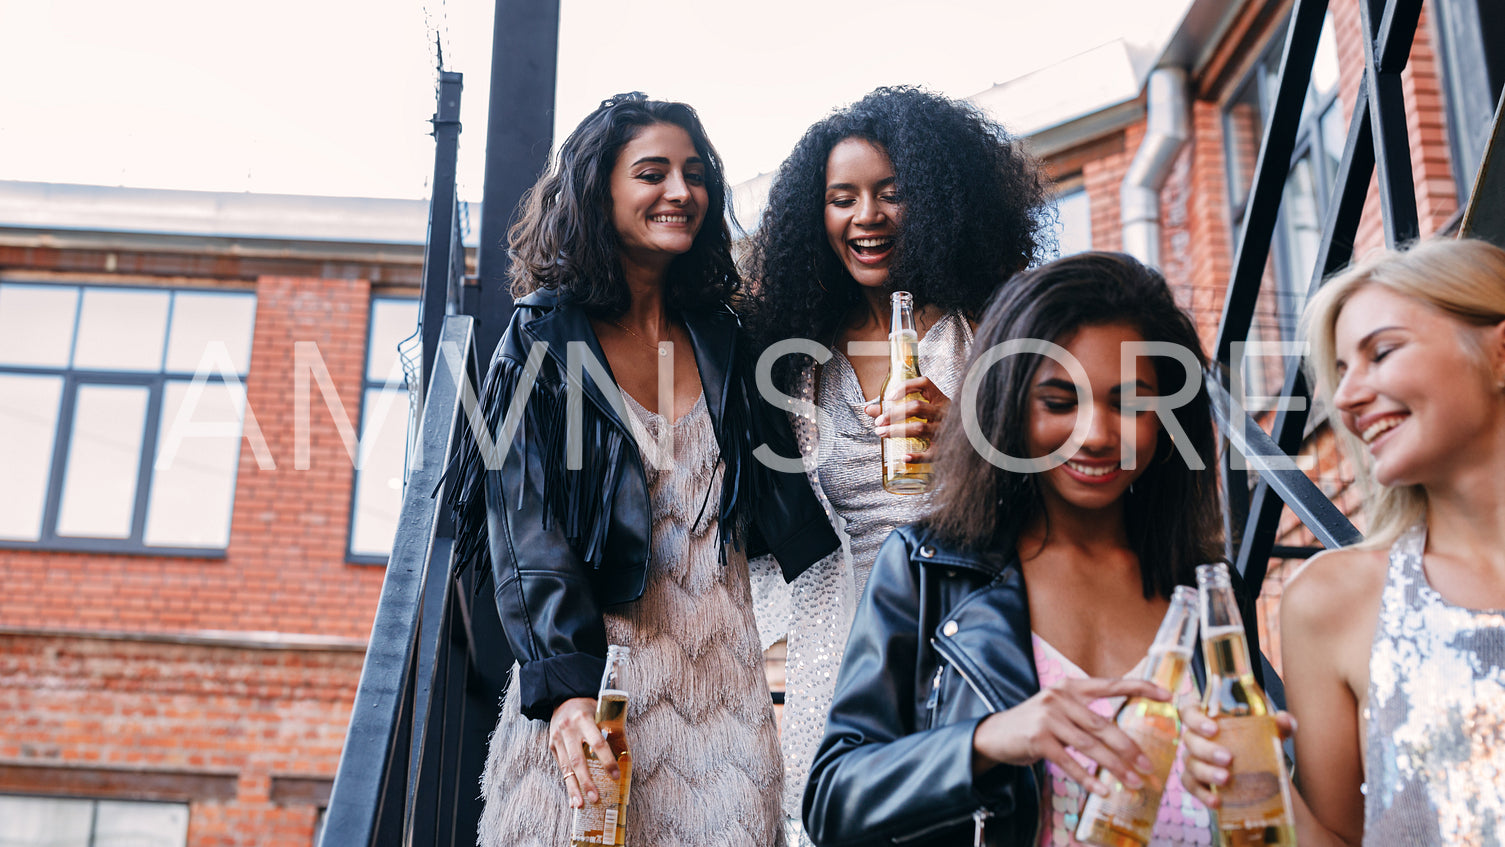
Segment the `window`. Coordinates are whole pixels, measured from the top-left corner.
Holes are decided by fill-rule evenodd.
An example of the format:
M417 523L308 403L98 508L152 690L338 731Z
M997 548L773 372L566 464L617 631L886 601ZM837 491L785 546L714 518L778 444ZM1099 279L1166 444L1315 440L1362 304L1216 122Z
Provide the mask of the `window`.
M10 796L0 796L0 847L184 847L187 842L189 810L186 804Z
M136 550L201 552L225 549L228 543L256 301L252 293L0 282L0 464L6 480L0 487L0 543L111 551Z
M1053 232L1057 242L1058 256L1067 256L1091 249L1091 213L1088 195L1079 180L1073 188L1070 182L1065 183L1068 187L1060 191L1055 198L1057 220Z
M1495 110L1505 82L1505 8L1496 0L1440 0L1427 8L1433 13L1440 42L1440 56L1448 117L1449 139L1452 150L1454 178L1464 203L1470 193L1487 144Z
M1272 243L1271 254L1249 338L1251 342L1293 341L1315 265L1326 213L1346 139L1347 123L1337 95L1339 72L1330 14L1324 21L1303 106ZM1236 235L1242 232L1265 125L1273 108L1286 34L1284 30L1267 46L1254 68L1226 104L1223 111L1224 144L1232 230ZM1285 369L1284 361L1268 350L1268 357L1245 361L1245 376L1250 394L1263 395L1278 393Z
M408 358L398 349L417 342L419 303L416 299L372 298L361 412L358 458L353 489L349 552L351 560L385 563L391 550L402 498L408 440L411 431L406 372Z

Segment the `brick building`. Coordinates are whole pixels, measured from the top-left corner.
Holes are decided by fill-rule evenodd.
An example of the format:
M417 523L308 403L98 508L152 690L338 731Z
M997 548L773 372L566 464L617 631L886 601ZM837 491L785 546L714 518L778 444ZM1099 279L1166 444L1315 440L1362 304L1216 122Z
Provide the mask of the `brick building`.
M135 190L0 182L0 497L6 516L0 524L0 714L0 844L310 845L338 761L395 524L409 412L397 344L416 330L427 206L422 202Z
M339 754L377 601L401 476L405 392L395 347L415 326L426 211L421 203L102 189L0 182L0 604L0 793L0 844L312 845ZM973 98L1031 144L1057 182L1063 249L1127 249L1153 254L1210 343L1216 333L1293 0L1195 0L1165 45L1107 44ZM1491 0L1427 0L1403 81L1422 234L1447 229L1472 185L1504 74L1505 17ZM1362 0L1331 0L1251 341L1291 340L1364 63ZM1351 512L1355 500L1320 409L1305 441L1319 486ZM1239 371L1251 396L1278 391L1281 360L1252 357ZM1382 243L1377 196L1372 192L1355 254ZM1290 563L1274 562L1265 585L1262 624L1273 611ZM1294 547L1312 543L1288 513L1281 541ZM738 189L738 201L755 206L763 178Z

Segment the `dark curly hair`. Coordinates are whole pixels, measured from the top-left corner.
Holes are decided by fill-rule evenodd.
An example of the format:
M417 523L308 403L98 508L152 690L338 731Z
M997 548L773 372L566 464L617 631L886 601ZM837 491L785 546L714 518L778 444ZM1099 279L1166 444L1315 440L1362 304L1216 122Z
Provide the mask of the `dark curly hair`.
M1162 431L1154 457L1138 459L1146 467L1126 497L1124 518L1130 546L1139 559L1145 597L1169 597L1175 585L1194 585L1195 566L1223 558L1215 448L1210 399L1201 377L1207 363L1194 323L1176 304L1163 276L1124 253L1090 252L1069 256L1028 271L1012 280L987 308L977 332L968 371L990 349L1013 339L1038 339L1060 343L1082 327L1119 323L1133 326L1147 342L1168 342L1190 352L1201 369L1189 376L1182 364L1166 356L1152 356L1161 396L1172 396L1192 382L1197 388L1189 402L1169 410L1188 443L1174 444L1170 432ZM1044 509L1038 474L999 468L980 455L966 432L961 408L946 418L937 442L936 476L939 482L926 523L951 542L974 549L1013 550L1020 532ZM974 415L978 434L1007 456L1027 458L1030 388L1043 356L1020 353L995 362L978 380ZM1182 455L1189 450L1201 458L1203 469L1192 469Z
M513 294L519 297L541 288L554 289L595 316L616 317L626 312L631 300L618 254L619 240L611 219L610 177L621 149L646 126L670 123L686 130L704 164L709 203L704 220L690 250L670 263L666 285L666 302L680 309L707 309L729 301L740 286L740 277L732 256L727 204L728 193L722 161L710 142L694 108L682 103L652 100L636 91L607 98L570 133L535 185L526 192L509 232L510 274Z
M913 87L882 87L810 127L777 172L748 259L748 275L753 288L744 307L750 340L757 350L785 338L809 338L828 344L861 301L861 290L829 246L824 221L827 157L844 138L861 138L880 146L890 156L905 213L890 271L890 288L912 291L917 306L932 304L976 318L997 287L1040 257L1051 239L1045 226L1052 216L1047 184L1034 160L997 124L972 105ZM775 384L789 390L804 357L786 356L775 365Z

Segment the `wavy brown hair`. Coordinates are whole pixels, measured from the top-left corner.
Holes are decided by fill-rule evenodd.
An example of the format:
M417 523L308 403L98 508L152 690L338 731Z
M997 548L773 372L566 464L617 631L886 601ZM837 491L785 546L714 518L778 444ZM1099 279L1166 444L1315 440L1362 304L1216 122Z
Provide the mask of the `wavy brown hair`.
M693 108L683 103L652 100L640 92L632 92L605 99L565 140L536 184L525 194L509 232L510 274L513 294L519 297L542 288L553 289L595 316L614 317L623 314L631 303L619 257L620 241L611 220L610 177L621 149L648 125L671 124L685 129L704 165L709 208L689 252L675 258L668 270L665 301L680 309L710 309L729 301L741 285L732 255L724 167Z
M1059 344L1083 327L1111 324L1132 325L1147 342L1169 342L1190 351L1205 372L1206 360L1193 322L1176 304L1163 276L1124 253L1090 252L1064 258L1020 274L989 304L976 334L968 369L992 348L1014 339L1041 339ZM1198 385L1192 401L1170 410L1190 444L1175 445L1170 437L1159 438L1156 453L1125 498L1125 520L1130 546L1139 559L1145 597L1169 597L1175 585L1195 585L1195 566L1222 558L1214 431L1209 398L1200 371L1188 377ZM952 543L978 550L1013 550L1021 531L1045 509L1037 475L997 467L976 451L964 427L961 407L946 418L937 440L937 489L931 514L923 521ZM1025 353L1008 356L980 375L975 412L979 431L993 447L1012 457L1027 457L1029 393L1043 356ZM1164 356L1152 357L1161 394L1170 395L1184 387L1188 376L1179 362ZM1192 469L1182 456L1189 449L1202 459L1203 469Z

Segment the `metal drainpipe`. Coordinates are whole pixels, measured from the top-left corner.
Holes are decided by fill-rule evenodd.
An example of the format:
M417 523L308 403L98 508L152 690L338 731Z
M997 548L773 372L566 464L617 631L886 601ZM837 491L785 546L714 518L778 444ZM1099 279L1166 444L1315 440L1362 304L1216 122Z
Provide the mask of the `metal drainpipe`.
M1175 66L1154 69L1147 82L1147 104L1146 133L1121 185L1121 219L1123 250L1151 267L1160 267L1160 193L1173 164L1190 135L1190 109L1185 71Z

